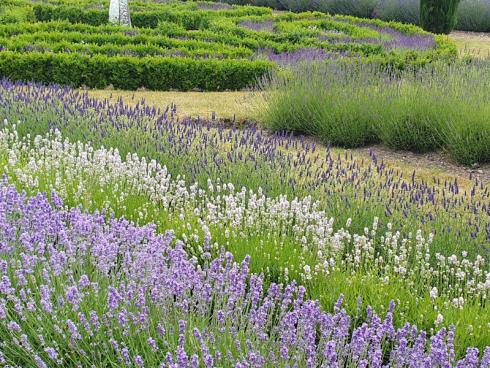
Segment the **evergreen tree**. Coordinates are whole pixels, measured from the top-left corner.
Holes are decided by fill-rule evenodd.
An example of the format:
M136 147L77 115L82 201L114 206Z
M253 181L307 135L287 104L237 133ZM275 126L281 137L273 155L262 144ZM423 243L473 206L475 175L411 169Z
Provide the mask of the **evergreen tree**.
M446 34L450 33L456 24L456 13L460 0L420 0L420 20L422 28L427 31L442 34L440 33Z

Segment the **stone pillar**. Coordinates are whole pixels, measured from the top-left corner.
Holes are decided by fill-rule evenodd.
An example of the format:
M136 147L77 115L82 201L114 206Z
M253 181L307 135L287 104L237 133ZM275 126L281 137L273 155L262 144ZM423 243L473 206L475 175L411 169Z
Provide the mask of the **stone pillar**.
M128 0L111 0L109 10L109 22L115 24L131 27L131 23L129 11Z

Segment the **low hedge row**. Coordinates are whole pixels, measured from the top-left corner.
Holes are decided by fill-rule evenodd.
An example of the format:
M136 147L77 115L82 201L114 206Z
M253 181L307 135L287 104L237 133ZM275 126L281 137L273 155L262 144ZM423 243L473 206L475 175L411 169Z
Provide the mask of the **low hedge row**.
M206 50L210 53L227 54L231 57L241 58L245 55L249 56L251 52L249 48L224 44L215 42L206 42L198 40L181 40L164 36L158 37L154 37L142 35L131 37L116 34L112 35L98 34L90 34L75 32L63 32L55 31L53 32L41 32L18 34L13 37L5 36L0 34L0 44L9 49L14 49L19 45L25 44L35 46L39 44L50 45L55 45L63 43L75 50L79 48L87 49L93 53L105 53L102 51L107 45L111 49L117 49L121 51L132 51L140 53L140 56L145 56L145 53L158 53L158 50L169 49L180 49L188 51L191 56L194 50Z
M152 90L180 90L184 91L195 89L211 91L232 90L244 89L248 87L273 68L273 64L269 62L242 60L224 60L158 57L146 57L142 58L126 57L109 57L102 55L89 56L77 54L63 54L32 52L28 53L20 53L4 51L0 53L0 76L14 80L33 81L45 83L55 83L75 87L86 86L92 88L103 88L111 85L119 89L135 89L143 87Z
M292 51L301 47L307 47L322 48L326 50L351 51L363 55L369 55L375 53L384 53L381 45L355 42L332 44L327 41L306 38L306 42L295 33L286 33L280 36L280 40L272 40L265 37L256 39L252 38L240 38L233 35L228 35L224 32L193 34L194 39L182 39L163 36L156 36L145 34L136 34L130 37L121 32L108 34L100 32L83 32L73 31L68 28L63 31L59 30L47 31L37 31L31 32L30 24L24 33L19 33L23 24L19 24L14 34L5 31L4 27L0 26L0 44L9 50L17 50L25 45L33 48L41 45L49 47L58 48L64 45L70 51L85 50L90 53L108 53L104 50L112 52L122 52L126 51L143 56L147 54L161 54L164 49L179 49L191 56L197 51L206 50L209 54L213 54L237 58L250 57L255 50L268 49L278 52Z
M300 59L336 58L340 55L351 56L366 62L373 61L402 70L408 65L423 65L439 59L449 59L456 56L456 46L446 38L434 37L413 26L358 19L345 16L332 16L317 12L272 14L270 10L264 8L225 6L215 3L186 2L146 3L136 1L132 3L133 29L107 24L107 5L97 0L82 0L79 6L74 0L46 1L46 3L31 5L37 21L0 25L0 52L1 60L0 77L66 84L74 86L103 87L112 84L115 88L132 89L138 88L187 90L191 89L214 90L241 89L248 86L266 73L274 65L286 65ZM418 48L417 40L422 40L422 46Z
M41 43L44 49L51 44L57 48L65 41L67 50L83 49L93 53L105 53L105 46L109 44L108 51L115 52L114 48L136 53L143 57L146 49L149 54L157 54L159 48L187 50L190 57L194 50L208 50L210 54L215 54L228 57L249 57L256 50L272 50L277 53L293 51L299 48L320 48L330 51L342 51L351 52L365 56L383 53L383 49L379 44L361 43L354 42L357 38L378 36L377 32L345 23L328 20L305 21L289 22L281 21L277 23L278 33L256 32L234 25L230 27L228 23L216 22L208 29L167 36L148 29L138 29L133 31L112 26L95 26L62 22L36 23L23 23L0 26L0 43L9 50L16 50L26 44L34 48ZM315 38L308 25L329 29L344 29L349 30L349 36L354 38L352 42L334 44Z
M131 20L133 26L141 28L156 28L160 22L170 22L182 25L187 30L194 30L206 28L209 24L210 19L218 17L239 17L253 15L267 15L271 14L270 9L255 7L240 7L229 10L220 10L218 11L198 9L196 4L188 3L192 6L178 6L163 8L147 9L139 11L133 9L131 13ZM83 23L93 25L103 25L108 23L107 9L84 9L77 5L69 5L55 6L48 4L36 4L33 8L35 19L42 22L57 20L65 20L75 23Z
M171 55L193 57L239 58L250 58L260 50L266 50L266 58L268 52L291 52L299 48L317 48L336 53L347 53L369 58L375 58L377 62L403 68L405 64L425 64L435 59L454 57L456 52L453 44L448 42L445 37L436 37L437 48L424 52L409 51L386 53L382 46L377 44L350 42L331 43L308 37L297 37L295 32L276 35L256 32L255 38L252 30L232 30L228 31L226 27L192 32L188 35L197 39L183 39L154 35L155 30L139 29L134 31L114 26L95 26L57 22L24 24L0 26L0 46L9 51L29 52L33 51L56 52L78 52L86 54L120 55L141 57L155 55L167 56ZM328 21L313 21L313 25L318 26L322 22L332 23ZM306 29L307 23L297 22Z
M218 50L212 50L208 48L196 48L191 50L184 47L160 47L152 45L128 45L122 46L114 44L108 43L102 45L70 43L65 41L55 42L37 42L34 44L28 40L20 39L13 40L0 38L0 44L5 49L9 51L22 52L30 52L34 51L60 53L77 53L89 55L93 55L97 54L101 55L114 56L118 55L143 57L150 56L177 56L201 58L211 58L222 59L226 58L233 59L243 59L252 57L252 51L247 49L239 50L230 50L226 49Z

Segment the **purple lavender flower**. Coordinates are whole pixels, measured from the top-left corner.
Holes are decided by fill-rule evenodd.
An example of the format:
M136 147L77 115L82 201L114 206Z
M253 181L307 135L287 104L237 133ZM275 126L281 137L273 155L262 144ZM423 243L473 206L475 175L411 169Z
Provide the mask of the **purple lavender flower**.
M198 264L195 257L188 254L182 242L174 242L175 233L157 234L155 225L137 226L122 218L107 217L104 213L88 213L79 208L70 209L54 207L43 194L29 198L4 184L0 189L0 229L5 241L17 245L6 249L10 257L23 252L24 262L9 262L0 267L6 279L8 302L0 301L10 316L22 312L17 321L0 319L0 327L9 331L2 342L12 348L21 348L30 354L10 356L10 349L5 352L6 359L22 359L23 365L47 366L42 357L58 363L60 355L65 359L83 359L94 364L107 354L122 364L142 367L155 359L156 342L148 335L157 332L159 343L166 348L166 366L264 366L271 365L316 367L323 363L331 367L356 366L413 366L476 367L488 365L490 350L486 349L481 357L477 348L469 348L460 361L454 358L454 327L440 329L429 336L407 322L398 328L393 321L395 302L390 303L384 316L379 316L369 307L361 324L351 319L343 307L343 295L339 298L332 313L322 310L318 301L308 299L306 288L295 283L279 285L272 282L265 286L264 276L250 273L250 256L239 262L223 250L204 264ZM82 310L73 311L69 302L53 304L49 313L40 306L28 311L25 306L33 289L41 299L41 288L46 297L68 299L74 285L78 286L73 298L83 297L83 303L97 308L100 314L91 309L86 319ZM84 270L98 280L100 289L88 288L82 290L73 273L73 269ZM31 291L13 281L20 270L40 277L29 279ZM35 317L41 318L44 326L52 325L48 334L41 328L30 335ZM31 235L47 244L42 255L28 240ZM51 286L45 285L44 271L49 269ZM232 345L229 352L215 347ZM78 254L82 252L90 257L75 257L68 254ZM150 321L150 316L158 316L162 321ZM188 328L192 328L193 334L185 334ZM194 321L204 324L197 328ZM213 326L224 328L222 333Z
M58 355L57 351L53 348L51 347L47 347L44 349L49 358L50 359L54 361L57 360L58 356Z
M245 21L238 23L239 26L247 28L251 30L258 31L263 31L272 32L274 28L274 23L271 19L270 21L252 22L254 21Z

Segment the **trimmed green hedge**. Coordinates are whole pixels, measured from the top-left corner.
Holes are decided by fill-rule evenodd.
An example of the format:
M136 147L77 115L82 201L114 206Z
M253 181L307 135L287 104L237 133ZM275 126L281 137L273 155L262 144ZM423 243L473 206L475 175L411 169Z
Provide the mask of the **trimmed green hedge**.
M33 9L36 21L42 21L42 22L54 20L67 20L73 23L82 23L96 26L97 25L108 24L108 16L106 11L93 9L91 10L83 10L75 6L62 6L56 7L49 5L38 4L34 6Z
M133 1L131 9L133 28L123 27L108 24L107 5L100 0L48 0L44 3L32 4L26 2L23 8L29 8L37 21L22 22L0 25L0 53L2 62L0 77L66 84L74 86L104 87L111 84L116 88L131 89L142 87L150 89L205 90L239 90L251 85L268 72L275 65L285 68L299 60L318 60L341 57L353 57L364 62L375 62L399 69L412 65L424 65L435 60L456 58L456 47L449 39L431 35L416 27L348 17L332 16L317 12L272 14L270 9L253 7L225 6L215 3L189 2L174 2L158 3Z
M212 59L200 60L187 58L149 57L140 58L126 57L109 57L102 55L89 56L77 54L62 54L31 52L27 53L18 53L6 51L0 53L0 75L14 80L33 81L45 83L56 83L76 87L85 86L93 88L103 88L111 85L119 89L136 89L142 87L152 90L180 90L184 91L195 89L217 91L243 89L250 86L250 82L258 79L270 70L273 66L271 62L242 60L216 60Z
M239 7L228 10L221 10L217 11L198 9L197 4L192 2L178 6L174 5L165 9L154 8L148 5L149 9L132 9L131 14L132 25L139 28L157 28L159 23L164 22L169 22L179 24L187 30L194 30L207 28L211 18L224 17L261 16L271 14L270 9L255 7ZM106 9L85 9L79 5L64 5L56 6L48 4L35 4L33 10L36 21L44 22L56 20L66 20L72 23L83 23L93 25L103 25L109 23Z
M193 12L185 11L180 11L164 10L159 11L132 12L131 17L132 25L139 28L156 28L160 22L165 21L180 24L187 30L194 30L204 28L209 24L209 18L206 13L197 11ZM57 20L66 20L72 23L82 23L96 26L101 25L108 24L108 18L107 11L94 9L84 10L79 7L73 6L62 6L56 7L49 5L35 5L33 9L36 20L42 22Z

